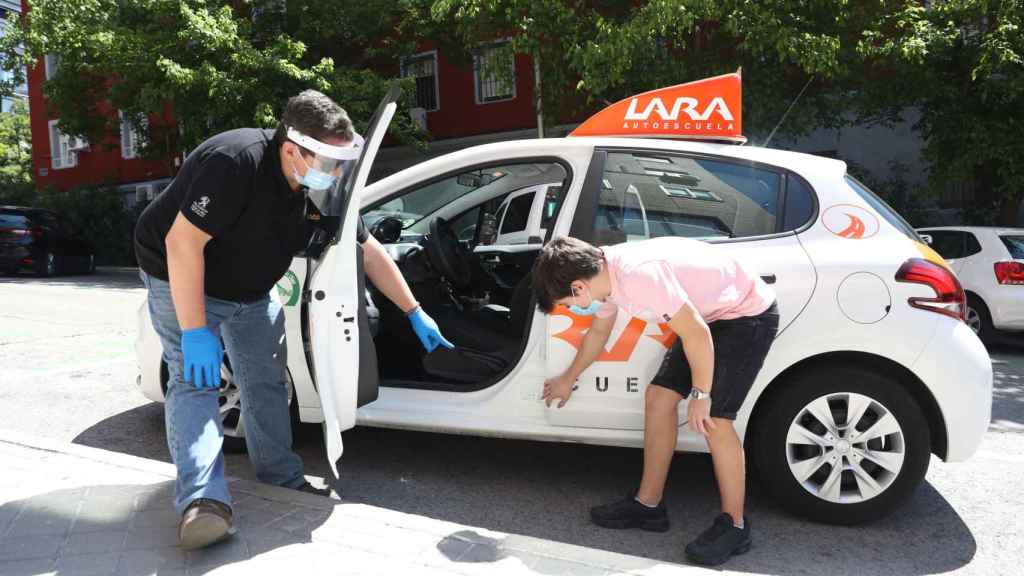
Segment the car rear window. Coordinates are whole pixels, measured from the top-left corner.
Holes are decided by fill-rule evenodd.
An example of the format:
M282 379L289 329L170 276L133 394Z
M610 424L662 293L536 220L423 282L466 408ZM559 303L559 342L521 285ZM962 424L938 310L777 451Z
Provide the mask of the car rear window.
M0 228L27 228L30 224L27 216L19 212L5 211L0 213Z
M847 175L846 180L849 186L866 202L873 208L889 223L914 241L921 242L921 239L912 226L908 223L893 209L867 187L851 176Z
M1000 239L1009 251L1011 258L1016 259L1024 259L1024 236L1002 236L1001 234Z

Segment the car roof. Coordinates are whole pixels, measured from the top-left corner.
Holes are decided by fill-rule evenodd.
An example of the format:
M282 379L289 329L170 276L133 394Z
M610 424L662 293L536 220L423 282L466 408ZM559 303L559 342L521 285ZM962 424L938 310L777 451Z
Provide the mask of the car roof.
M537 151L542 148L545 154L562 149L593 148L597 147L608 148L659 150L715 155L789 168L798 166L801 170L841 177L846 173L846 163L840 160L798 152L754 146L672 139L641 138L581 137L512 140L490 143L466 148L428 160L374 182L372 186L389 185L392 178L409 170L417 171L429 168L432 164L457 155L481 154L493 151L497 159L502 154Z
M933 231L961 231L984 232L990 232L998 234L1024 234L1024 228L1001 227L987 226L932 226L928 227L920 227L915 229L922 232Z

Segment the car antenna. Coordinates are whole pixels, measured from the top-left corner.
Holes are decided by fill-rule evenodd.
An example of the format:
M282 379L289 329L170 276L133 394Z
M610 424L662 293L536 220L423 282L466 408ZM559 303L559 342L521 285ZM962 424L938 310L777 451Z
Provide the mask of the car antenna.
M814 75L811 76L789 106L764 142L761 145L761 147L766 147L778 129L788 116L790 112L814 79Z

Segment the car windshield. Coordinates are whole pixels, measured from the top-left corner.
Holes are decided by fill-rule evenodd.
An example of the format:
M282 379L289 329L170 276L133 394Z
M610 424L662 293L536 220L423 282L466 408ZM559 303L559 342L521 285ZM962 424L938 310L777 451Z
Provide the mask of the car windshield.
M1024 236L1009 236L1001 235L1000 238L1003 243L1009 251L1011 258L1016 259L1024 259Z
M866 202L880 214L885 220L912 240L919 242L923 242L921 238L910 224L883 200L863 184L851 176L847 175L846 180L849 186Z
M499 168L482 171L475 171L443 179L424 186L413 192L399 197L378 206L363 215L366 222L375 221L387 216L394 216L402 221L404 229L410 229L426 217L459 198L503 178L508 173Z

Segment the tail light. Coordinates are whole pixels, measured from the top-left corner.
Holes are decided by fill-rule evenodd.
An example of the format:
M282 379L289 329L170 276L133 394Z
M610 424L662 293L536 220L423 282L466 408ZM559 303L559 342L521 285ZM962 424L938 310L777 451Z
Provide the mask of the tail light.
M35 227L30 229L0 229L1 232L17 236L28 236L30 235L36 238L41 238L45 232L43 228L39 227Z
M1024 285L1024 264L1019 262L1007 261L1002 262L995 262L994 267L995 274L999 284L1008 285Z
M961 285L955 275L945 267L927 260L914 258L905 262L898 271L895 278L897 282L920 284L926 285L936 292L936 297L910 297L907 302L914 308L935 312L963 320L966 308L966 297Z

